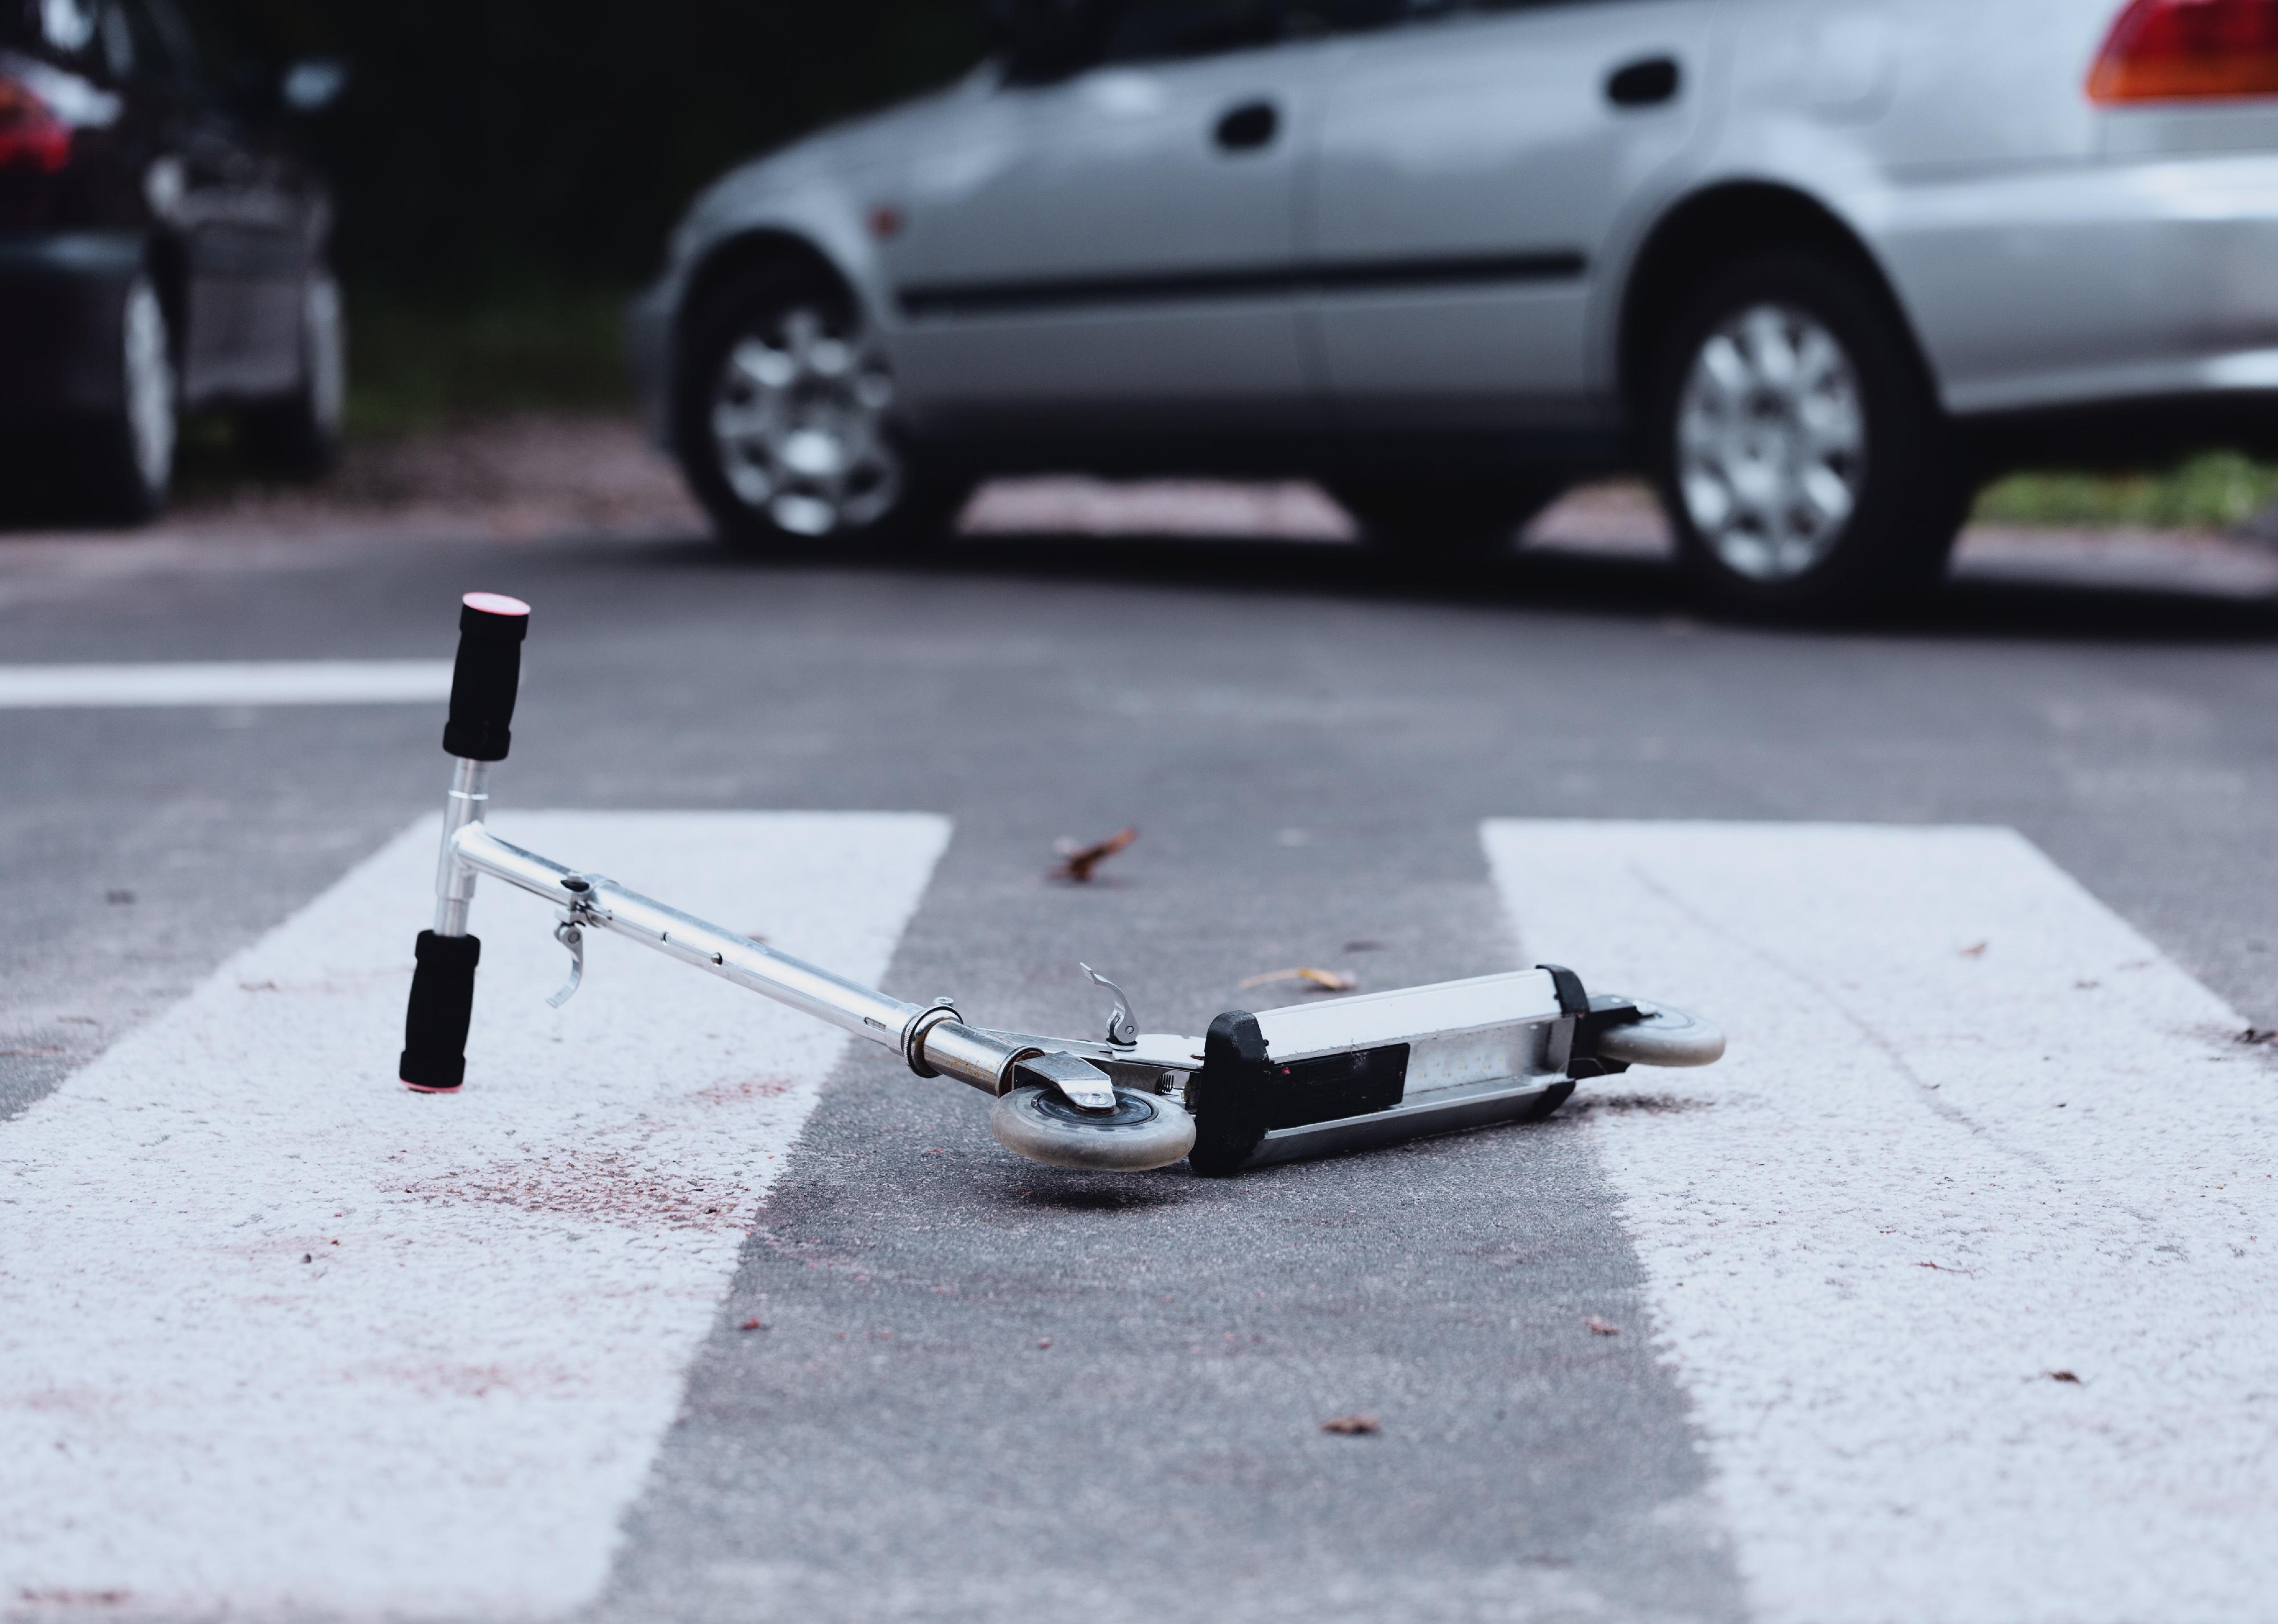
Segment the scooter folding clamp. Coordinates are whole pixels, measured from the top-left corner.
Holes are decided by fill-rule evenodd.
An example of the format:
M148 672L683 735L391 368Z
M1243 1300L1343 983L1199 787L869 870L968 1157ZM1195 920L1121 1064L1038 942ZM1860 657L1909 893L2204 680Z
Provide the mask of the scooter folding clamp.
M948 998L921 1005L899 1000L585 872L499 840L486 827L488 766L506 758L530 606L493 593L465 597L445 746L456 760L437 869L434 927L420 934L398 1077L413 1090L442 1095L461 1089L480 944L466 929L477 879L485 875L544 899L558 910L555 936L572 955L570 979L547 1002L560 1008L583 983L586 933L618 934L898 1052L916 1076L955 1078L994 1097L990 1129L1005 1147L1040 1163L1089 1170L1140 1171L1186 1160L1196 1173L1212 1175L1552 1114L1583 1080L1641 1065L1698 1066L1721 1057L1724 1040L1712 1025L1665 1005L1587 992L1577 973L1558 964L1263 1011L1226 1011L1200 1037L1141 1032L1124 989L1086 964L1082 973L1114 998L1103 1041L1060 1038L972 1026Z

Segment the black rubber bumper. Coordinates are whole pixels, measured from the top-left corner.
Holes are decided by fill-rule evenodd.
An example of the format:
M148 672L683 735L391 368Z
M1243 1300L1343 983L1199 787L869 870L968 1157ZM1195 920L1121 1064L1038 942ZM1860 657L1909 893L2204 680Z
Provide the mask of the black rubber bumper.
M121 327L126 288L144 263L144 243L132 233L0 232L0 424L14 429L36 428L120 409L122 400Z

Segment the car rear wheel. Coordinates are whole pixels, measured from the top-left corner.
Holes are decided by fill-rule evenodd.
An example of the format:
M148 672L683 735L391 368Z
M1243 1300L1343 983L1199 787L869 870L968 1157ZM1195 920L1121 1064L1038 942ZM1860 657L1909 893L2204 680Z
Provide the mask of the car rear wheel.
M812 276L777 274L756 277L699 312L676 404L676 443L684 474L727 544L744 549L784 550L831 543L880 546L930 538L945 531L971 491L971 482L950 478L921 464L894 421L895 385L884 357L851 296Z
M84 425L65 466L71 484L70 505L78 514L100 522L134 524L148 522L164 507L170 489L178 434L178 399L172 333L164 309L150 277L138 274L127 286L120 306L116 358L119 390L118 406Z
M1736 608L1777 613L1871 612L1900 606L1933 584L1943 570L1970 492L1928 377L1896 318L1855 272L1831 257L1794 252L1739 262L1714 275L1682 308L1658 351L1648 412L1656 476L1686 569L1711 598Z
M329 271L320 267L303 283L300 328L300 379L292 395L247 409L240 420L243 443L249 456L264 468L296 477L310 477L328 469L339 452L344 413L348 362L346 322L340 289Z
M1510 545L1518 530L1565 492L1567 480L1544 472L1497 482L1423 479L1335 482L1331 492L1358 523L1364 543L1387 552L1448 557L1487 554Z

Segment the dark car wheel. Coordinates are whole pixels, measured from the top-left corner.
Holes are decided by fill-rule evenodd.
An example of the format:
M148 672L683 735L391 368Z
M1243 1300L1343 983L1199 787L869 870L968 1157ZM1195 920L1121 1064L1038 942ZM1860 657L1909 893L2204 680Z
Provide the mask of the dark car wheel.
M746 550L784 550L834 544L880 547L933 538L946 531L971 490L971 483L928 469L913 454L894 421L895 388L891 374L853 299L815 276L787 271L754 275L695 312L675 403L675 446L689 484L712 516L722 542Z
M348 344L343 301L339 285L329 271L319 267L304 283L301 310L299 382L291 396L248 408L240 418L241 440L248 455L261 467L295 477L309 477L323 473L336 458L340 442L347 386Z
M1970 492L1929 378L1895 316L1857 273L1833 257L1792 252L1740 262L1711 277L1683 306L1657 351L1647 416L1655 476L1678 539L1681 563L1709 597L1731 607L1770 613L1874 612L1907 603L1939 578Z
M116 335L119 404L78 430L65 470L70 481L69 503L81 516L99 522L134 525L149 521L164 507L171 486L178 431L178 403L173 337L165 309L149 275L138 275L126 286Z
M1359 524L1364 543L1391 552L1447 557L1489 553L1510 544L1520 529L1563 494L1569 481L1548 472L1493 482L1416 478L1394 481L1338 481L1331 492Z

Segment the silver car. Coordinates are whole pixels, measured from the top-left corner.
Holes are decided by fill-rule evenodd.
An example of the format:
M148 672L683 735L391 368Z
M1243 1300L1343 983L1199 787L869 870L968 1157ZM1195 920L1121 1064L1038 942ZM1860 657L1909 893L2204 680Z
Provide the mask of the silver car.
M1442 550L1494 546L1579 477L1631 468L1655 480L1693 576L1716 597L1764 608L1875 605L1936 578L1976 484L2007 461L2151 451L2181 435L2255 436L2278 385L2278 0L1019 0L1003 11L1004 50L958 85L746 164L707 189L673 236L666 273L633 307L630 341L652 423L730 542L763 547L826 538L882 543L939 530L981 477L1035 469L1308 476L1323 481L1378 542Z

